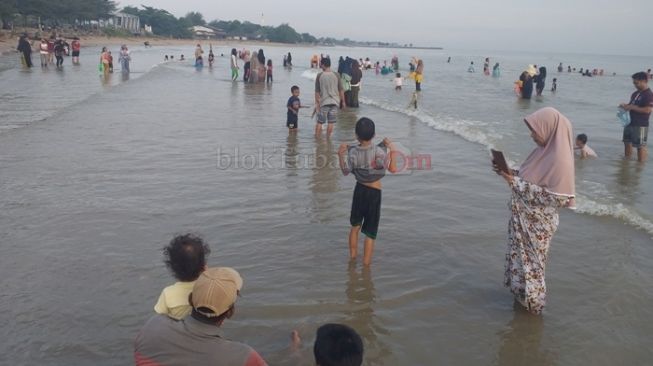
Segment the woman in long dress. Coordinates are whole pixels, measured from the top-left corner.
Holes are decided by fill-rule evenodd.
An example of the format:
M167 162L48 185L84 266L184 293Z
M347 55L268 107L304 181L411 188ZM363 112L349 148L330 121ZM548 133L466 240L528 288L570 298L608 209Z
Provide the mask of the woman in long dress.
M250 67L249 82L252 83L258 83L259 81L259 63L258 52L254 51L252 54L250 62Z
M119 60L121 65L121 71L124 73L130 73L130 65L131 57L127 46L122 44L119 56Z
M526 117L524 121L531 132L531 136L537 145L518 170L512 170L511 173L501 172L495 164L493 169L507 181L512 191L510 203L511 213L508 230L508 247L506 256L505 285L510 288L516 300L531 313L540 314L545 306L546 290L545 271L550 243L559 223L559 209L565 207L574 208L575 184L573 138L572 128L569 120L554 108L545 107Z
M259 49L257 56L259 65L258 68L258 78L259 82L264 82L266 79L266 58L262 49Z

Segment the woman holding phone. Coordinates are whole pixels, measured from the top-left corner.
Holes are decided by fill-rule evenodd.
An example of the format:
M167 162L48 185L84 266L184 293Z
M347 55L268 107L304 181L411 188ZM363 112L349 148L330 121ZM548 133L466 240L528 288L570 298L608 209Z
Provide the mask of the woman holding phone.
M516 300L532 313L540 315L544 307L546 294L545 271L550 243L559 223L559 209L566 207L574 209L575 201L574 142L571 124L567 118L554 108L547 107L539 110L523 119L536 146L518 170L503 171L493 160L494 171L505 179L511 189L511 198L510 202L511 214L508 227L508 243L505 272L505 285L510 288Z

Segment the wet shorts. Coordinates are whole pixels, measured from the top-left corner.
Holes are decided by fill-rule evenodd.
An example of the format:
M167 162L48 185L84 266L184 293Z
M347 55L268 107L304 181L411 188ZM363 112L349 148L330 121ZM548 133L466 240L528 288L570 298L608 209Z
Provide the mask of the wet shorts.
M80 51L72 51L72 56L74 57L78 57L80 53Z
M338 106L334 104L325 105L320 107L320 110L318 114L318 120L317 120L319 124L324 124L325 122L332 123L336 123L337 119Z
M630 143L634 148L646 147L647 141L648 127L636 126L629 125L624 127L623 136L623 143Z
M353 196L350 218L350 222L351 226L362 226L361 230L363 234L372 239L376 239L380 219L381 197L381 190L368 187L357 182Z

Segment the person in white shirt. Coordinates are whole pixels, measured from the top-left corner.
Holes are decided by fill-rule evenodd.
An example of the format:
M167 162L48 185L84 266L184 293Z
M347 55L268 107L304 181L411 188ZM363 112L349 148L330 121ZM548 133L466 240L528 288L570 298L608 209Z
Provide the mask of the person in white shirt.
M400 90L402 89L403 81L401 74L402 73L396 73L394 80L395 90Z

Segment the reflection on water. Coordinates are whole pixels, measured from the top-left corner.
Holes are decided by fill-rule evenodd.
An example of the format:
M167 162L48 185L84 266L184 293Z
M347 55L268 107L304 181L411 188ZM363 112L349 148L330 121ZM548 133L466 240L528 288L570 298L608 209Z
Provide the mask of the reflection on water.
M497 366L520 366L524 365L539 366L551 366L556 365L555 358L556 355L551 352L550 348L546 349L542 346L542 336L544 325L544 318L541 316L535 316L527 312L519 303L515 301L514 306L514 315L512 320L508 323L507 328L499 333L500 337L500 347L497 354Z
M297 174L298 163L299 155L297 144L298 141L297 132L289 132L286 141L286 148L284 152L284 163L286 168L287 168L286 172L287 176L296 176Z
M370 266L360 266L363 268L358 272L356 261L350 261L348 265L348 279L346 285L346 292L348 303L348 310L345 312L348 317L347 323L354 327L364 340L365 346L364 354L365 364L370 365L383 365L384 363L392 353L389 347L380 340L379 335L389 335L388 330L384 328L379 320L374 313L374 306L376 299L375 290Z
M640 184L640 180L644 166L645 165L638 162L624 159L615 160L615 161L614 178L618 189L620 193L627 202L626 203L631 204L635 203Z
M331 141L319 138L315 140L316 146L314 150L313 156L309 156L306 160L310 165L311 169L311 174L309 184L312 195L312 205L311 207L313 220L321 223L328 222L337 217L337 207L333 199L332 193L338 191L338 178L340 173L336 151Z

